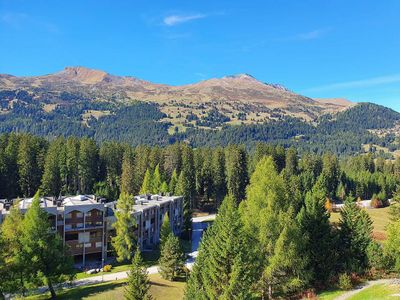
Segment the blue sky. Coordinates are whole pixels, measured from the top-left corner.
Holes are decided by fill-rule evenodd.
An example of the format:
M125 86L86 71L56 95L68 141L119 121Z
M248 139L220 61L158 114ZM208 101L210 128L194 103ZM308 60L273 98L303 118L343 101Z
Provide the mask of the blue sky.
M228 1L224 0L180 1L77 0L57 1L0 0L0 73L19 75L37 75L51 73L62 69L66 66L80 65L104 70L115 75L130 75L156 82L178 85L231 74L248 73L265 82L282 84L294 91L312 97L343 97L355 101L371 101L400 110L400 0L375 1L321 0Z

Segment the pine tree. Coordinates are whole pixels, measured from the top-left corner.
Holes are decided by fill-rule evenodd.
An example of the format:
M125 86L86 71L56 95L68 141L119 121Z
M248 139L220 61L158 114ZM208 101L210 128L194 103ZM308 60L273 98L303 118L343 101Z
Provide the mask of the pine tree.
M329 219L329 213L326 209L326 203L325 192L314 188L312 192L307 193L304 205L298 216L301 230L305 237L305 254L309 259L307 269L311 277L310 280L314 283L325 283L329 278L335 265L334 244L334 239Z
M152 177L149 169L147 169L144 177L142 185L140 190L140 194L147 194L151 193L153 189L152 186Z
M139 191L136 189L135 176L135 162L134 153L131 148L128 148L124 153L122 165L121 186L121 193L124 193L130 195L134 195Z
M96 144L92 139L85 138L80 141L79 156L79 164L78 168L80 181L80 193L91 193L98 174L98 149Z
M255 279L254 276L255 267L251 249L248 244L247 236L243 229L243 226L235 201L232 196L227 196L221 205L216 219L213 225L207 231L204 235L199 249L199 253L194 266L185 291L185 299L248 299L252 298L252 291L251 286Z
M189 236L191 231L192 223L192 212L190 204L191 204L190 200L191 188L191 184L187 179L185 169L183 169L180 174L178 180L175 191L176 195L182 196L184 197L183 204L183 229L186 235Z
M51 294L52 299L56 299L56 294L54 289L54 285L65 281L72 278L73 272L73 262L71 257L67 255L66 249L60 236L52 230L48 219L48 215L40 206L39 193L36 193L31 205L26 214L22 223L23 233L21 238L22 248L22 253L27 269L33 273L38 275L48 287Z
M170 220L167 212L164 216L162 224L160 230L160 249L161 249L163 244L167 239L170 234L173 233L171 227Z
M286 172L288 176L297 175L298 173L298 159L297 154L298 156L296 149L293 147L292 147L288 149L286 153L285 166Z
M152 178L152 192L153 194L157 194L161 191L162 183L162 177L160 173L160 166L161 165L157 164L154 171Z
M222 148L218 148L213 151L212 164L212 169L213 191L213 195L216 201L216 209L219 207L227 192L226 190L226 186L225 163L225 157L224 152Z
M236 146L229 146L226 151L227 151L226 160L226 165L227 185L228 193L232 195L238 203L245 198L245 194L246 186L248 182L247 165L247 160L246 151L242 147Z
M340 213L341 217L339 223L340 232L339 232L341 256L342 267L344 271L362 273L368 266L367 249L372 240L372 222L367 212L363 209L359 208L353 200L347 199Z
M132 253L136 244L136 241L134 233L134 229L136 225L135 219L132 217L133 205L133 197L130 195L121 192L119 199L118 199L115 213L116 221L113 225L116 232L116 236L112 238L112 244L116 252L117 260L120 262L131 259Z
M174 169L172 173L172 174L169 184L169 192L174 195L178 193L176 193L176 188L178 181L178 177L176 169Z
M78 140L73 137L69 137L66 142L66 158L67 180L67 192L72 195L77 193L79 189L80 182L79 177L79 162L80 144Z
M37 144L34 139L30 135L25 135L21 137L18 152L18 165L19 179L20 189L23 195L26 197L32 196L39 187L41 174L41 170L38 164L37 155Z
M141 257L139 248L137 248L134 255L128 276L127 283L125 289L124 298L128 300L148 300L152 299L151 295L149 294L150 284L148 277L148 272L144 265Z
M58 196L60 193L62 185L61 182L61 177L59 165L59 154L61 150L60 141L54 141L50 146L47 153L45 161L44 171L42 179L42 184L41 188L44 194L52 196Z
M185 260L185 256L182 249L179 239L171 233L170 233L163 244L159 261L159 269L160 273L163 278L168 280L173 281L182 269L184 265Z

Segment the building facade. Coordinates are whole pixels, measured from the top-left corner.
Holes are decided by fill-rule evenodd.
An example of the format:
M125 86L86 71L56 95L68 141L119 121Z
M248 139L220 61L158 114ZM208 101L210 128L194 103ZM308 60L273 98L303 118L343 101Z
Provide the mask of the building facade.
M85 265L87 260L104 260L112 254L111 240L115 233L113 226L115 218L116 201L108 203L104 200L93 195L80 195L69 197L40 197L40 205L48 214L53 230L58 232L69 249L70 254L78 261ZM134 198L135 203L132 209L132 218L135 218L137 226L133 228L139 245L141 249L151 248L159 243L161 223L168 212L172 229L175 234L180 234L183 223L183 197L174 196L142 195ZM17 200L8 201L4 199L0 201L0 225L8 213L10 208ZM18 201L18 207L22 213L26 213L34 198L26 198Z

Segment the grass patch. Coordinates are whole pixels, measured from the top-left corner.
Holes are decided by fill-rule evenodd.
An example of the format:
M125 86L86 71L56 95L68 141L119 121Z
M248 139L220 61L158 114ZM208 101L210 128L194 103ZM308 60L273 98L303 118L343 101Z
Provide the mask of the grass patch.
M74 288L57 292L58 299L71 300L87 299L98 300L123 299L125 280L121 281L118 281L102 283L88 286ZM154 299L165 300L182 299L184 294L185 282L172 282L162 279L159 274L153 274L149 276L151 284L150 293ZM50 299L50 294L41 294L43 295L32 296L25 298L32 300L41 300Z
M386 227L389 223L390 222L390 218L389 211L390 207L384 207L386 208L370 209L366 209L366 210L370 216L373 222L373 234L375 238L379 240L383 240L386 239ZM338 212L332 212L331 214L330 221L333 223L338 223L340 218L340 213Z
M360 292L349 298L349 300L373 300L378 299L382 300L389 299L395 300L393 299L400 299L400 287L399 285L377 284Z
M328 291L325 291L319 294L318 293L317 299L322 300L332 300L344 293L346 291L338 290L332 290Z

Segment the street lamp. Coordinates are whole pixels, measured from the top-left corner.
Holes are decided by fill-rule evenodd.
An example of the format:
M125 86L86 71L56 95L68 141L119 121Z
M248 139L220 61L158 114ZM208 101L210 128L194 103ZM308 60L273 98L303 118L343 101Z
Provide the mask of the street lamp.
M102 258L102 283L104 280L104 258Z

